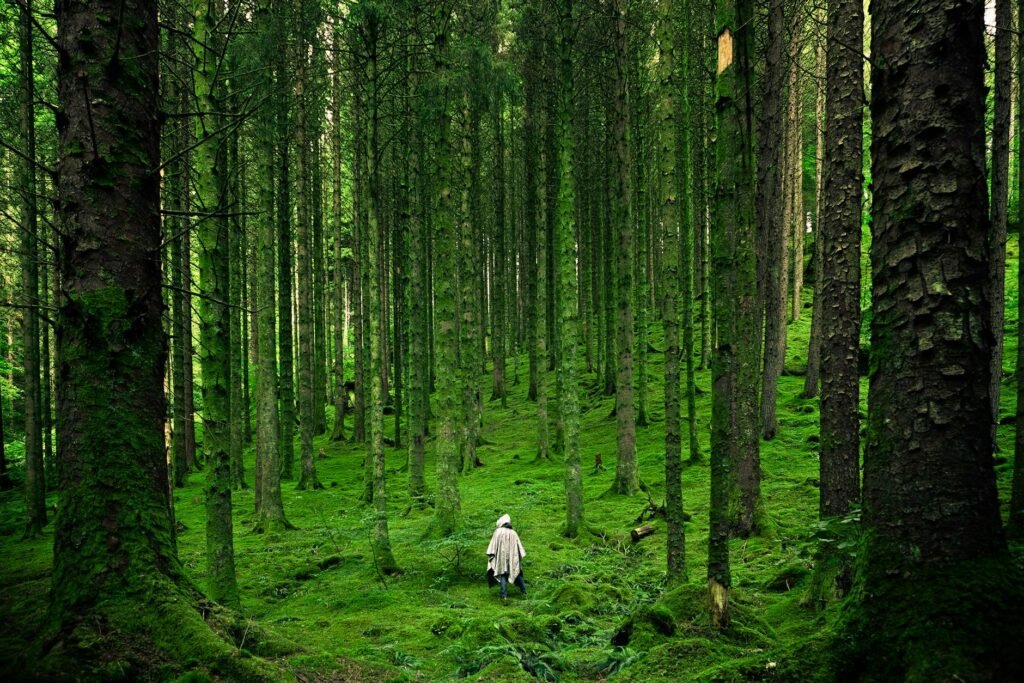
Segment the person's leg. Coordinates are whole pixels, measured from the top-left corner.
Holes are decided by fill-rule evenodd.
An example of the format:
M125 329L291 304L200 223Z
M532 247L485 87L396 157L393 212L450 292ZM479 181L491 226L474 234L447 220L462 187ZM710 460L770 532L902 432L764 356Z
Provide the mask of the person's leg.
M517 577L515 583L521 590L523 596L526 596L526 586L524 576L521 572Z
M500 594L502 599L507 598L507 590L508 574L502 574L499 576L500 590Z

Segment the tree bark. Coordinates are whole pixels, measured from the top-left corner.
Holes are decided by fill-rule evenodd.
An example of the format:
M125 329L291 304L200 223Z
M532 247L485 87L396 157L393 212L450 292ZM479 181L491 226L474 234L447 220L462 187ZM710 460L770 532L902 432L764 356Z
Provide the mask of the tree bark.
M36 163L35 101L32 3L30 0L20 5L19 17L20 87L20 120L22 152L19 176L21 220L20 254L22 282L23 402L25 445L25 497L26 519L24 537L31 538L38 536L47 523L46 492L41 424L41 395L39 339L39 274Z
M680 385L679 310L691 304L681 296L679 265L680 249L679 233L686 229L683 224L684 215L677 207L683 200L679 193L686 171L677 167L680 124L676 118L679 91L682 85L678 80L679 71L676 32L679 27L671 0L660 0L658 8L658 47L659 109L657 113L660 169L661 215L663 230L662 280L664 296L661 309L664 337L665 482L667 535L667 571L670 583L683 582L686 577L685 548L685 532L682 522L683 507L679 389Z
M759 303L755 328L760 331L763 308L764 338L760 412L761 434L765 440L774 439L777 430L776 407L778 378L783 368L786 328L787 276L787 228L784 209L786 164L788 147L785 138L784 100L787 63L784 50L786 37L785 14L785 0L771 0L768 7L767 43L762 91L762 117L758 138L757 171L758 256L757 260Z
M920 2L911 13L902 1L876 0L872 6L872 175L874 186L872 233L872 363L863 492L864 547L858 557L857 598L843 635L852 656L838 662L845 677L889 680L1016 679L1024 672L1012 645L1024 626L1020 576L1009 558L1000 523L990 435L989 378L992 343L985 164L984 3ZM928 640L945 644L939 649L914 647L892 633L927 633Z
M991 229L988 248L991 271L990 281L992 306L991 310L994 345L992 351L989 392L991 407L991 437L996 453L1000 450L997 438L999 419L1003 363L1007 222L1009 183L1010 130L1013 70L1012 59L1013 26L1011 0L998 0L995 4L995 31L994 106L991 166Z
M636 434L633 377L634 325L632 299L634 294L632 273L633 247L632 199L629 185L630 173L629 149L627 136L628 120L626 93L627 46L626 41L626 0L615 0L610 4L614 46L613 132L615 143L615 207L614 230L617 237L617 263L616 284L617 306L617 365L615 410L616 416L617 453L616 474L612 489L616 494L633 495L639 490L636 456Z
M195 98L202 113L196 117L196 137L200 142L195 149L196 196L205 219L198 225L200 289L200 361L202 366L203 428L203 448L206 465L206 557L208 565L207 584L211 599L228 606L237 606L239 601L234 562L231 498L230 436L230 373L229 246L229 230L225 216L227 192L225 141L221 135L224 88L217 71L222 45L217 29L220 11L211 0L193 0L193 78Z
M712 623L720 628L729 625L728 591L731 583L728 541L733 530L742 537L757 529L760 492L757 410L758 349L756 268L754 263L755 215L752 186L754 179L751 120L752 108L752 27L753 9L751 0L734 0L717 5L718 50L715 112L719 134L716 147L718 174L715 211L717 227L712 236L713 282L718 343L712 362L712 409L711 500L708 566L708 580Z
M815 127L816 131L815 160L816 179L815 184L814 253L814 293L811 330L807 355L807 366L802 397L811 399L819 394L822 334L822 319L824 302L822 292L824 284L822 262L824 258L822 232L822 196L823 182L826 78L826 39L819 36L817 40L815 73L816 93ZM821 10L817 10L815 20L821 23L828 23Z
M455 284L450 276L455 270L454 248L457 237L451 193L452 153L450 147L450 121L447 109L447 85L444 80L448 75L450 67L447 27L448 13L437 9L434 43L434 68L436 79L429 99L435 121L433 158L437 197L434 218L438 247L434 252L436 269L440 276L434 280L437 347L436 360L437 403L438 407L437 466L438 490L435 497L435 510L430 531L436 535L447 536L455 531L461 509L458 484L459 460L457 425L460 418L458 368L458 336L455 302Z

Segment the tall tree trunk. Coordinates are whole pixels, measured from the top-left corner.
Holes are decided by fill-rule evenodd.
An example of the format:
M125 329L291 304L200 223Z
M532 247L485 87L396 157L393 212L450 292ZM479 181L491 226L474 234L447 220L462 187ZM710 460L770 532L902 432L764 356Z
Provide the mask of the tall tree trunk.
M238 152L238 129L228 133L227 147L228 163L225 169L228 193L226 207L229 213L228 226L229 235L228 240L229 279L228 294L229 350L230 359L229 382L229 429L230 441L229 456L231 484L235 490L248 488L245 482L243 455L243 418L242 370L246 352L242 335L242 320L241 281L243 270L241 244L241 226L238 215L241 209L238 175L240 171ZM235 69L233 64L228 68Z
M221 38L216 29L221 17L214 0L193 0L193 72L194 94L201 114L196 116L196 135L199 142L194 154L196 196L204 219L198 226L200 287L200 361L202 366L203 428L203 448L206 465L206 541L208 593L213 600L229 606L237 606L239 601L234 562L231 498L230 443L230 312L228 304L229 266L229 230L225 216L227 189L225 142L221 133L224 90L219 74L219 59L223 56Z
M256 506L255 531L275 532L291 527L285 517L281 490L280 433L278 400L277 347L275 272L275 247L278 240L277 220L274 212L275 148L275 114L269 107L265 107L258 113L257 124L258 197L260 212L257 227L257 254L255 266L254 307L258 312L257 334L259 338L256 373L256 459L255 492ZM278 11L269 12L264 9L259 15L257 28L263 35L264 57L269 60L280 29ZM263 88L272 100L275 84L269 74Z
M192 242L192 229L182 229L181 236L182 310L183 335L182 339L183 351L182 363L184 374L183 396L184 438L185 460L190 470L202 470L197 451L195 424L194 377L193 311ZM183 155L181 166L182 207L185 212L192 212L191 193L185 189L191 187L191 153ZM183 126L181 134L183 149L192 143L194 131L191 127Z
M539 156L537 184L535 188L536 196L534 205L537 211L535 244L538 257L537 262L528 265L535 268L535 328L533 332L535 339L534 345L538 371L536 380L537 428L537 447L535 462L549 460L551 448L549 429L550 421L548 397L548 359L546 314L547 289L550 285L547 273L545 253L549 250L547 238L547 204L545 197L547 166L543 152Z
M872 4L872 176L874 187L872 226L872 356L863 496L864 545L859 555L855 603L842 636L851 646L850 656L837 662L846 677L890 680L1019 679L1024 667L1013 645L1024 628L1024 606L1019 569L1014 569L1002 533L992 457L989 392L992 335L985 166L984 3L918 2L911 13L903 1L877 0ZM891 638L893 632L926 633L928 641L945 643L941 649L906 647L907 640Z
M282 95L277 101L276 126L278 172L277 215L277 243L278 283L277 292L280 377L279 391L280 413L280 435L279 444L281 473L282 479L291 481L294 477L294 462L295 458L294 437L296 420L294 386L293 324L292 305L293 294L291 184L289 173L289 163L288 98ZM290 77L287 50L281 49L277 66L281 87ZM286 27L288 22L283 10L282 15L278 20ZM289 29L282 28L286 36Z
M184 488L192 465L187 454L187 430L190 420L186 412L186 357L192 353L189 347L191 313L185 306L187 276L184 271L183 242L190 226L186 217L168 216L165 220L165 240L169 242L171 282L172 397L172 428L171 465L174 488ZM180 158L168 165L164 198L165 206L174 211L183 212L188 191L185 160ZM180 33L184 11L176 5L166 21L177 30L168 31L167 52L170 58L180 61L183 57L184 50ZM165 79L167 94L175 113L183 113L190 98L184 87L173 77ZM182 156L189 143L188 126L180 126L168 141L167 158Z
M770 0L768 12L765 74L762 83L762 117L758 138L757 172L758 254L758 283L759 303L756 330L761 330L761 312L763 307L764 325L763 369L761 380L761 435L767 440L774 439L777 429L776 408L778 379L783 368L786 329L787 275L787 225L785 221L784 196L786 165L788 147L785 143L784 95L787 66L784 52L786 37L785 14L785 0Z
M1008 536L1015 539L1024 538L1024 382L1018 381L1016 394L1014 456L1014 460L1007 530ZM1018 137L1024 130L1024 86L1024 42L1018 35L1017 50L1017 103L1016 115ZM1024 174L1024 156L1019 152L1024 149L1018 138L1017 172L1018 192L1018 226L1024 225ZM1024 338L1024 297L1018 296L1017 314L1018 318L1017 333L1018 339ZM1024 344L1018 343L1015 370L1017 378L1024 377ZM1024 3L1018 2L1017 25L1018 29L1024 26ZM1018 268L1018 292L1024 291L1024 269Z
M35 103L32 1L28 0L20 5L19 22L20 56L20 119L22 151L19 184L20 189L21 229L20 250L22 282L23 383L23 402L25 445L25 494L26 522L24 536L30 538L38 536L47 522L46 503L46 492L41 425L41 396L39 340L39 272L36 170Z
M824 301L822 294L824 284L822 262L824 258L822 232L822 195L823 183L826 75L826 40L819 35L816 39L816 62L815 71L816 93L815 127L816 131L815 160L816 179L815 184L814 253L814 293L811 330L807 355L807 365L804 388L802 394L803 398L812 398L818 395L820 380L821 347L823 334L822 323ZM815 22L823 23L827 22L821 9L816 10Z
M798 0L794 5L790 25L789 67L787 95L788 99L785 133L785 143L788 149L784 188L788 215L784 228L788 233L792 256L792 271L789 281L791 288L790 299L791 305L789 319L794 322L800 318L802 307L802 294L804 279L804 238L806 229L803 208L803 96L801 72L802 40L805 15L802 1ZM785 339L782 341L782 362L785 358Z
M399 569L391 550L388 529L384 439L384 371L382 364L385 358L383 346L386 330L383 324L382 291L372 285L367 292L368 327L370 348L370 374L371 388L369 457L366 466L372 468L374 518L371 536L376 569L385 574L393 574ZM362 28L367 50L367 96L368 114L366 131L367 135L366 176L368 185L367 200L367 225L366 266L369 281L376 284L381 276L383 247L380 238L379 220L378 124L379 109L378 94L378 60L379 16L371 12L366 17Z
M434 44L434 75L430 103L435 120L433 145L434 179L437 184L434 221L438 245L435 251L435 266L440 276L434 281L435 307L437 322L436 374L438 415L437 464L438 491L435 495L435 510L431 528L433 534L447 536L455 531L460 513L458 474L459 470L458 423L460 418L458 362L458 326L455 303L455 283L450 275L455 272L456 265L454 257L457 234L451 191L452 156L450 137L450 122L447 106L448 87L444 79L449 76L450 64L447 28L448 12L437 10Z
M756 529L760 479L757 411L758 348L756 267L754 262L755 214L753 201L752 98L753 0L733 0L718 4L718 48L716 97L718 182L716 196L716 226L712 238L713 279L717 336L717 345L712 364L712 410L711 497L708 573L712 623L720 628L729 624L728 593L731 581L728 541L733 528L742 537Z
M480 117L477 107L466 93L464 103L461 160L459 227L459 266L458 271L459 293L459 352L461 373L462 417L460 445L462 461L461 466L463 474L472 471L479 463L476 449L480 430L479 385L480 360L478 356L479 340L477 296L479 291L476 262L478 214L474 196L479 190L476 180L479 173L479 137Z
M341 71L343 67L341 56L341 37L335 24L333 39L336 47L332 63L331 102L332 119L330 132L332 165L331 184L332 202L333 268L333 285L334 321L333 340L334 422L331 437L332 442L345 440L345 423L348 406L348 393L345 383L345 328L347 309L346 303L347 295L345 274L347 262L342 256L343 227L342 222L342 158L343 154L342 137L342 94Z
M574 25L572 0L561 0L558 7L557 55L558 59L557 82L559 87L556 105L556 138L558 158L558 205L559 305L560 347L558 372L561 377L561 417L564 425L565 449L566 525L565 536L573 538L577 536L584 519L584 507L579 447L580 433L580 415L577 372L579 311L578 300L575 187L573 173L574 152L572 124L573 102L573 81L572 62Z
M506 295L506 231L505 216L506 208L505 177L504 92L496 88L493 115L493 124L496 146L494 154L493 184L495 199L494 213L495 211L494 235L495 239L491 293L492 323L491 357L492 363L492 378L491 401L500 399L502 407L507 407L507 399L505 387L505 333L506 313L505 309Z
M682 477L679 388L680 384L679 312L683 305L691 305L681 295L679 266L680 248L679 232L683 229L683 214L677 205L682 203L680 175L686 172L677 167L680 123L677 119L678 93L680 89L676 33L679 27L678 18L670 0L660 0L658 7L658 73L660 97L657 115L660 170L661 214L663 237L662 275L664 296L661 312L664 334L665 484L665 505L667 528L667 574L672 583L680 582L686 579L685 546L685 531L683 527Z
M296 33L298 49L295 56L297 68L295 88L296 112L295 143L296 147L297 223L296 237L298 352L298 385L301 471L298 490L312 490L324 488L317 478L313 449L313 438L317 428L315 374L315 323L313 297L313 250L319 247L313 244L311 205L312 182L311 171L311 145L309 132L310 122L307 116L308 100L306 89L311 86L308 70L307 45L310 19L304 10L299 13Z
M416 119L413 124L411 151L409 162L412 180L409 242L410 252L410 317L409 350L410 354L409 443L409 495L417 506L425 505L426 486L425 481L425 446L430 397L429 388L428 318L426 296L420 294L429 291L427 276L426 231L428 226L424 215L430 203L427 187L429 180L423 170L425 146L426 121ZM409 89L414 93L418 91L418 81Z
M830 0L828 19L824 148L822 175L822 222L820 226L822 283L819 291L822 333L821 364L819 513L822 520L846 515L859 496L859 381L858 362L860 327L860 285L863 102L863 4L858 0ZM852 567L846 566L828 544L819 544L811 599L824 602L843 596L850 586Z
M630 166L627 132L628 128L628 114L626 98L626 0L614 0L611 4L615 67L613 105L614 109L613 127L615 142L615 226L618 266L616 275L617 303L617 348L618 358L616 384L617 453L616 476L611 490L622 495L633 495L639 488L636 458L635 413L633 383L633 364L634 328L632 299L633 293L632 261L633 257L633 234L631 195L629 184Z
M1000 451L997 439L1003 369L1003 338L1005 299L1007 221L1009 191L1010 133L1013 70L1012 58L1013 24L1011 0L997 0L995 4L995 29L994 107L991 166L991 228L989 243L992 330L994 335L994 345L992 350L989 391L991 406L991 439L996 452Z

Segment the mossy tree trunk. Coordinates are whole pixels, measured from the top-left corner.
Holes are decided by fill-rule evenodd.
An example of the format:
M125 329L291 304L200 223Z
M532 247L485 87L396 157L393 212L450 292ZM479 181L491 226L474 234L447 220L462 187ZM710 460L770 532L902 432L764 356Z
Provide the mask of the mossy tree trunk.
M822 294L824 284L822 263L824 258L822 232L822 194L823 184L826 72L827 55L826 50L826 39L819 35L816 39L815 79L816 97L815 126L816 132L815 155L815 200L814 237L814 293L811 328L807 356L807 366L802 397L811 399L819 394L821 350L823 334L822 322L824 301ZM827 22L823 10L818 9L814 20L823 23Z
M456 272L455 251L457 236L452 193L452 153L450 137L450 117L447 109L448 87L446 80L450 71L449 37L447 32L448 12L437 10L434 17L434 77L429 98L433 123L433 176L436 187L434 221L437 248L433 251L435 272L440 275L434 280L435 310L437 325L436 375L438 420L436 455L438 488L435 498L435 509L431 531L437 535L448 536L456 530L461 509L458 478L460 463L458 436L461 408L459 398L458 354L459 346L455 283L450 275Z
M229 277L228 296L230 369L229 374L229 432L230 440L229 457L232 488L238 490L247 488L244 471L243 450L244 429L243 410L248 411L248 406L244 401L242 375L246 352L242 330L242 280L244 272L242 246L242 226L238 216L243 207L238 177L240 173L239 156L239 134L237 128L228 133L227 143L228 163L225 169L228 186L226 209L229 215L228 224L229 237L228 242ZM237 64L231 63L228 68L233 72L237 70ZM237 89L237 84L232 79L231 90ZM228 93L229 102L236 93ZM228 112L233 116L237 112Z
M429 205L427 190L429 180L424 173L426 121L421 107L416 107L409 161L411 182L409 222L410 275L409 318L410 383L409 392L409 495L417 505L424 506L426 493L425 474L425 445L430 402L429 385L428 316L426 294L429 290L427 275L426 230L425 211ZM410 73L410 93L419 93L419 80Z
M312 188L310 123L308 115L309 97L306 90L312 87L307 50L311 19L302 3L295 34L297 38L295 86L296 110L295 142L296 150L297 218L296 241L298 337L298 385L301 471L298 490L311 490L323 488L317 476L313 450L313 438L317 429L315 373L315 318L313 297L314 279L313 269L314 263L313 251L320 246L313 244L311 205Z
M196 136L199 143L194 152L195 184L198 207L204 219L198 227L200 288L200 360L202 369L203 425L203 448L206 467L206 548L208 591L212 600L235 607L239 602L234 563L231 498L230 443L230 312L228 303L229 267L229 233L226 215L227 206L226 145L221 133L224 87L219 74L222 40L215 29L221 17L219 9L212 0L193 0L193 74L194 94L202 113L196 117Z
M787 281L787 227L784 223L783 194L786 155L784 137L785 122L783 109L787 65L784 53L786 37L785 14L785 0L771 0L768 5L767 40L762 88L761 118L757 141L758 146L757 163L758 270L759 304L756 328L761 329L761 312L763 307L764 338L760 412L761 434L767 440L774 439L777 430L776 407L778 378L781 374L784 358L786 325Z
M22 3L19 9L19 51L20 57L19 100L21 144L22 148L19 168L20 208L20 238L22 324L23 344L23 404L25 459L25 476L24 480L26 519L24 535L27 539L38 536L47 522L46 503L46 491L41 424L41 402L39 331L39 272L36 164L35 99L33 44L33 2Z
M614 231L617 237L616 312L617 363L615 411L616 415L617 455L616 472L612 490L621 495L634 495L639 489L636 456L636 430L633 367L634 340L633 299L633 240L632 201L630 186L630 170L626 73L627 67L626 0L613 0L610 6L614 49L613 129L615 153Z
M260 212L257 227L256 277L253 288L258 318L257 333L259 338L256 374L256 432L255 531L281 531L290 526L285 516L281 491L280 436L278 393L277 343L275 273L275 249L277 241L277 223L275 213L275 116L271 107L263 107L257 118L258 197ZM274 45L279 37L278 12L264 9L258 15L257 28L262 34L265 58L271 59ZM264 93L271 94L276 86L269 73L263 83Z
M822 520L846 515L859 497L859 374L861 225L863 96L863 68L859 46L863 45L863 9L860 0L832 0L828 10L828 19L824 148L822 174L822 222L820 226L822 282L819 290L822 339L821 358L820 444L819 467L820 474L819 511ZM843 596L850 586L852 567L836 564L834 547L821 543L818 554L812 600L826 601Z
M990 375L991 437L996 452L1000 451L997 439L1003 367L1007 222L1009 191L1010 137L1012 86L1013 79L1012 65L1013 19L1012 0L996 0L995 5L994 109L992 128L990 232L989 247L992 328L994 336Z
M191 466L187 453L186 377L185 359L191 352L187 341L190 337L191 312L185 307L184 236L189 228L186 217L171 215L164 219L165 233L164 238L169 244L171 297L172 431L171 454L172 480L175 489L186 485ZM177 132L169 137L165 157L174 160L168 164L164 197L164 206L172 211L182 213L187 192L185 160L181 157L189 143L188 126L180 126ZM182 60L185 49L180 31L184 12L176 5L165 20L177 30L168 31L166 51L169 59ZM173 113L183 113L186 108L190 93L171 76L163 80Z
M681 87L678 77L677 31L679 27L678 16L670 0L659 0L657 20L659 99L656 117L658 129L659 186L661 197L661 222L663 230L662 281L664 297L660 308L664 332L665 507L667 527L667 571L670 582L686 580L685 533L682 522L682 476L679 390L680 384L679 312L684 303L681 293L679 266L680 248L679 232L684 229L681 219L683 215L676 205L682 202L677 153L679 125L677 118L678 91Z
M345 424L348 408L348 393L345 383L345 368L347 297L345 274L349 260L342 255L343 232L342 179L343 144L342 101L342 77L341 38L337 24L335 23L333 37L335 49L333 57L330 96L332 118L330 132L332 171L331 178L332 207L333 301L333 345L334 419L331 437L332 442L345 440Z
M263 667L240 660L235 649L214 634L198 609L198 593L190 584L176 556L163 431L166 339L162 326L159 193L160 125L158 75L159 34L156 4L147 2L103 0L87 3L62 0L56 6L57 38L63 56L58 65L58 95L61 112L59 152L58 219L63 230L61 291L57 336L60 381L57 385L60 506L56 523L49 625L45 637L53 657L78 660L61 668L87 678L109 676L111 655L130 666L119 674L132 680L149 678L158 662L182 662L188 657L230 678L271 681ZM91 38L86 48L80 39L87 31ZM120 17L118 24L104 18Z
M289 157L291 136L289 132L290 106L288 98L282 92L276 100L277 180L277 251L278 273L277 301L278 313L278 342L280 369L279 391L280 413L280 436L279 443L281 475L284 480L293 480L295 455L294 438L296 421L294 385L293 325L292 304L293 293L291 183ZM288 47L278 49L277 71L279 84L288 83L291 77ZM284 36L290 32L290 12L283 8L277 18Z
M561 0L558 6L557 51L558 98L556 104L556 134L558 161L558 254L560 275L558 303L559 307L560 345L558 372L561 377L561 417L564 426L565 450L566 524L565 535L572 538L577 536L584 520L584 507L579 447L580 435L580 413L577 378L579 322L576 227L576 204L574 176L573 111L573 40L574 26L572 0Z
M717 337L717 344L712 363L712 404L711 507L708 562L709 591L712 623L720 628L729 624L728 594L731 582L728 541L733 530L739 535L749 534L753 528L759 480L757 405L758 354L757 295L754 255L755 230L751 116L752 110L753 0L732 0L717 4L717 53L716 110L718 136L716 147L718 174L715 214L717 224L712 236L713 280Z
M918 2L911 13L903 1L877 0L872 4L872 177L874 185L872 227L872 355L867 436L864 455L863 522L866 535L851 603L840 638L842 675L863 680L1012 680L1024 677L1024 666L1014 645L1024 628L1022 578L1006 551L993 469L989 403L992 330L985 161L985 3Z
M461 379L462 419L460 440L461 470L466 475L478 465L477 446L480 431L479 382L480 367L478 330L478 305L479 285L477 275L477 217L475 194L479 189L476 179L479 173L480 117L479 106L471 93L466 92L462 115L462 130L459 184L460 188L458 268L459 298L459 352Z
M529 267L535 268L534 280L535 284L535 328L532 332L535 336L534 348L537 365L536 392L537 445L535 461L539 462L550 459L551 450L547 371L548 365L547 332L548 328L546 323L547 311L546 303L549 283L544 255L548 249L545 191L547 167L543 152L538 157L536 195L534 206L537 211L535 244L538 257L536 264L530 263Z
M1014 459L1007 532L1010 537L1016 539L1024 538L1024 382L1018 381L1016 393ZM1024 42L1018 35L1017 50L1017 79L1018 83L1016 116L1018 136L1024 129L1024 88L1019 84L1024 84ZM1017 153L1018 206L1018 225L1024 225L1024 201L1020 201L1024 196L1024 155ZM1018 339L1024 338L1024 297L1018 296L1018 305L1017 310L1018 320L1017 329ZM1017 377L1024 377L1024 344L1018 343L1015 367ZM1024 27L1024 3L1018 3L1017 28ZM1024 269L1018 268L1018 292L1024 291Z
M371 285L367 292L368 327L370 350L370 375L371 387L369 456L365 465L372 468L372 497L374 516L371 535L376 568L383 574L393 574L399 569L391 550L388 529L384 439L384 386L383 382L384 340L386 333L383 323L381 290ZM376 4L370 3L362 7L360 31L364 49L368 114L366 130L367 138L365 155L367 187L367 225L366 264L369 281L374 284L380 279L383 249L381 244L378 207L380 202L378 161L379 93L378 49L383 19Z
M788 281L790 286L789 299L790 304L789 321L799 321L802 309L802 293L804 281L804 239L806 230L803 203L803 117L802 60L804 26L806 17L803 0L798 0L792 5L789 30L787 109L785 131L786 165L783 170L784 186L784 228L787 232L790 251L789 260L791 271ZM784 367L786 342L783 338L781 371Z

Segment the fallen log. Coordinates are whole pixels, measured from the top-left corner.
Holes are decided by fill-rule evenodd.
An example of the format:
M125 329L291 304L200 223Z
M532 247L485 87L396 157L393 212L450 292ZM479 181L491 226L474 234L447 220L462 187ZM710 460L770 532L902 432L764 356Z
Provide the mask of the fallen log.
M655 533L655 527L652 525L644 525L633 529L631 532L631 536L633 543L637 543L644 538Z

